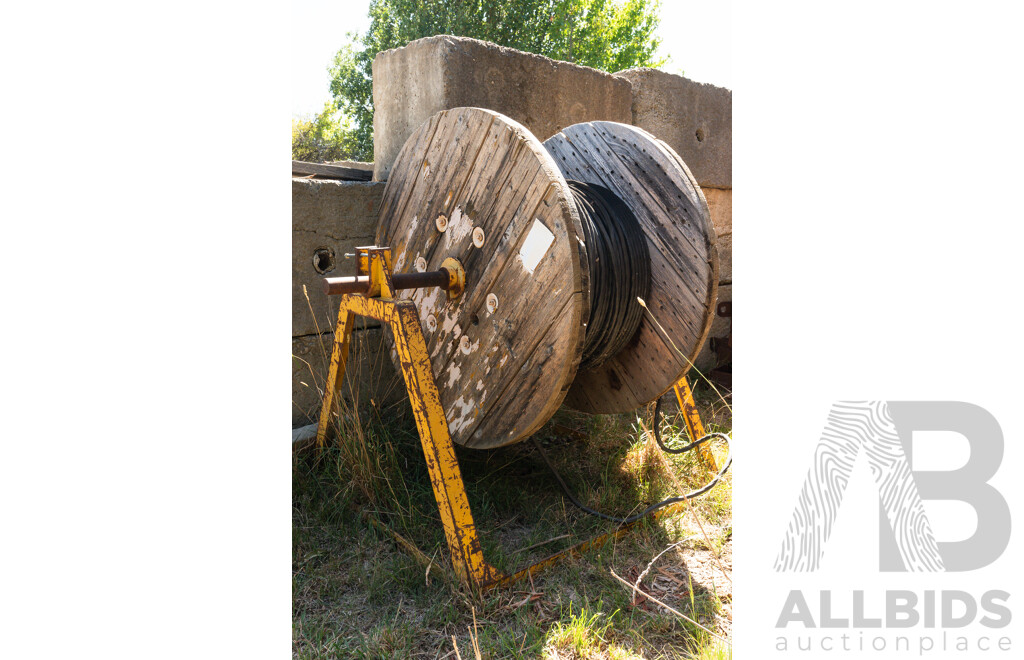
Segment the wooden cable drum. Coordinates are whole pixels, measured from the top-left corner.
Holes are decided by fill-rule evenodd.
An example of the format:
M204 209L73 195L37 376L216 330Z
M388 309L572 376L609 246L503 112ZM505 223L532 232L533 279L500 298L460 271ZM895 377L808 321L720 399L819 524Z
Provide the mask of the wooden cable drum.
M587 316L580 222L563 176L538 139L520 124L498 113L478 108L457 108L437 113L410 136L398 155L385 188L376 243L392 247L395 272L437 269L447 256L460 260L466 273L466 292L452 301L438 288L399 292L416 302L439 393L453 441L464 446L486 448L512 444L536 432L560 406L577 371Z
M600 185L609 190L631 210L646 236L650 258L651 276L650 293L645 301L651 313L644 315L637 333L624 349L599 367L578 373L565 401L570 408L593 413L626 412L661 396L690 369L710 331L717 299L718 257L716 238L706 200L690 171L670 146L638 127L611 122L589 122L570 126L543 143L567 179ZM652 314L664 332L651 319Z
M648 305L691 361L708 331L715 302L717 259L706 203L678 156L647 134L627 126L598 122L570 127L543 145L523 126L499 113L479 108L454 108L434 115L411 135L398 155L385 188L376 241L392 248L395 273L436 270L446 258L459 259L465 271L466 290L453 299L437 288L406 290L394 294L416 302L439 395L454 442L468 447L491 448L519 442L537 431L565 401L577 409L593 412L627 411L664 393L689 365L668 351L643 319L634 337L601 365L577 374L585 346L591 310L590 266L578 201L565 179L604 186L628 206L646 237L651 269ZM629 153L625 141L644 145L635 157L590 159L590 152ZM638 163L652 169L650 175L626 172Z

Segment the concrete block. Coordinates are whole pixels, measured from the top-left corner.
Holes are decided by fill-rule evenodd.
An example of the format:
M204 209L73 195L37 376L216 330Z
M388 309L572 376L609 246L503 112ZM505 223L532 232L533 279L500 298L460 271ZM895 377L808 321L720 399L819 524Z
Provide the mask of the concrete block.
M345 380L341 395L348 404L363 411L390 405L404 397L404 387L393 366L382 328L370 328L353 332ZM332 349L333 333L294 338L292 342L293 365L292 388L293 428L317 422Z
M714 368L731 362L731 355L729 361L723 361L719 359L712 347L713 340L724 340L731 336L732 317L721 317L716 314L708 337L694 364L705 376ZM732 285L720 285L718 291L718 302L732 301Z
M586 121L603 120L631 123L633 100L629 80L587 67L575 65L469 38L449 36L434 36L414 41L404 47L378 53L373 64L374 134L374 180L385 180L398 153L408 136L429 117L444 109L467 106L483 107L502 113L523 124L542 141L569 125Z
M701 188L708 204L713 225L718 239L719 257L719 283L732 283L731 271L732 267L732 189Z
M732 160L732 90L695 82L684 77L648 68L637 68L616 73L632 83L632 123L665 141L680 155L702 187L731 188Z
M322 291L321 279L326 276L350 275L354 272L354 261L344 259L344 254L351 253L356 246L374 244L379 206L383 195L384 183L299 179L293 179L292 240L292 336L311 335L332 330L337 318L337 300L329 301ZM309 304L302 292L305 284L309 297ZM371 327L377 322L368 322Z
M719 255L719 284L732 284L731 274L732 266L732 233L717 236Z
M717 235L727 234L732 232L732 189L701 188L708 204L713 225Z
M725 337L731 334L731 317L724 317L720 316L716 313L709 333L709 337ZM732 284L727 285L720 285L718 288L718 303L727 302L732 302Z

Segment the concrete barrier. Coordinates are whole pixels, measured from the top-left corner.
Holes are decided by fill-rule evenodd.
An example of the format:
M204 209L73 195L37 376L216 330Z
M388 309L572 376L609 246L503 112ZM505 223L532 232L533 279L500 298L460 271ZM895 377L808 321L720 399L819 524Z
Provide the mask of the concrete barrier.
M320 281L324 276L349 274L354 268L353 262L343 257L357 246L374 244L379 209L384 187L384 183L302 179L292 178L292 239L292 425L296 427L316 421L323 392L337 315L337 302L323 294ZM384 343L383 332L376 321L359 318L353 337L343 396L363 409L393 402L402 390Z
M373 64L374 132L374 180L386 180L396 156L409 135L430 116L444 109L466 106L482 107L502 113L523 124L542 141L566 127L579 122L603 120L631 123L632 92L629 80L587 67L576 65L470 38L447 36L435 36L414 41L404 47L378 53Z
M352 260L346 260L344 254L353 252L356 246L374 244L378 212L384 189L384 183L301 179L292 178L292 336L305 336L331 330L337 318L337 304L322 293L321 284L322 277L352 274L354 267ZM303 284L309 297L308 303L303 291Z
M719 282L723 284L732 284L732 261L731 257L732 239L732 193L731 189L701 188L708 203L712 221L718 240L720 262L719 273Z
M694 82L684 77L649 68L624 70L616 75L631 82L632 99L631 110L633 124L650 132L670 145L683 159L702 188L720 188L731 189L732 161L732 91L709 84Z
M719 302L732 301L732 189L701 188L708 203L717 237L719 256ZM731 346L731 318L723 318L716 315L709 334L709 338L694 364L706 375L716 367L731 363L731 350L715 352L715 347L725 344Z

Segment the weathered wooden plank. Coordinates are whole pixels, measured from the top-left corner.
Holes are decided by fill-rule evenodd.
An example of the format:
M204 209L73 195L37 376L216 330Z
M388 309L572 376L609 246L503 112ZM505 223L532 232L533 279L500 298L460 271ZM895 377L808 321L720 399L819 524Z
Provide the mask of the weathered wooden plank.
M392 246L397 271L437 267L447 256L459 259L466 270L467 288L462 297L450 301L440 289L400 292L417 304L440 397L454 442L475 447L496 447L521 440L541 426L560 405L576 372L584 335L585 310L583 283L586 277L578 239L581 232L564 178L539 141L519 124L499 114L479 108L457 108L439 113L412 136L392 169L381 212L377 243ZM520 254L532 231L548 232L551 243L532 260ZM446 215L448 226L442 233L435 224L438 214ZM497 310L489 310L486 303L491 293L498 298ZM473 229L483 231L483 245L474 244Z
M337 165L313 163L292 160L292 176L312 176L319 178L353 181L370 181L372 177L372 170Z
M461 213L455 213L455 195L463 186L466 179L474 176L474 168L493 123L493 117L487 116L478 121L467 122L463 113L451 121L444 122L424 151L424 160L418 176L424 183L411 194L404 208L412 217L405 230L391 234L396 271L400 272L413 270L418 259L424 259L425 270L437 269L446 257L465 250L471 245L470 230L463 230L466 222ZM442 319L439 306L447 305L448 297L438 290L418 290L407 294L417 305L424 328L428 316L433 314ZM444 362L438 358L439 336L447 341L446 355L453 352L460 337L447 333L426 332L425 336L436 378L440 378ZM443 213L450 223L447 232L436 231L436 218ZM459 244L452 246L453 240Z
M487 424L481 424L475 430L474 440L482 447L489 434L497 434L504 431L508 438L521 438L528 437L539 430L543 425L559 408L572 380L565 382L561 392L547 401L547 405L531 418L523 417L520 413L519 402L529 397L531 392L553 390L560 381L564 381L563 375L551 367L554 356L564 354L569 350L576 321L569 313L556 315L550 334L551 341L538 342L522 362L519 368L520 378L514 380L493 399L494 404L486 413ZM504 430L505 424L511 424L511 428ZM496 420L501 420L505 423L499 426Z
M423 181L410 195L401 218L407 218L412 214L410 221L411 234L400 232L394 235L398 240L392 245L396 272L404 272L412 267L413 261L406 261L414 245L419 252L430 252L441 239L444 233L434 230L439 215L451 217L453 213L452 199L473 171L473 165L480 153L493 117L485 117L478 121L458 120L461 115L455 114L453 120L442 123L434 137L428 145L418 175ZM453 233L446 238L450 241Z
M550 325L560 309L564 307L564 291L553 292L544 287L559 280L549 275L571 267L565 260L569 258L568 250L550 249L547 256L538 264L532 276L516 264L518 251L533 219L539 218L559 229L558 216L570 208L565 206L552 215L542 200L551 185L551 171L537 171L528 192L516 206L505 206L501 199L492 213L485 213L486 221L482 226L493 241L495 230L505 228L502 237L518 240L503 240L490 255L487 242L482 250L469 251L466 261L468 272L483 268L463 305L475 311L477 318L493 319L485 310L486 294L494 292L500 299L501 325L490 324L466 330L467 335L475 333L482 344L495 347L507 346L509 350L495 351L495 359L510 359L508 366L520 372L520 362L533 352L543 337L552 337ZM502 436L493 426L496 420L501 428L511 422L486 413L496 401L501 388L481 388L475 399L474 418L470 418L456 410L449 410L452 423L466 424L476 442L492 442L492 436ZM472 377L473 372L465 373L458 363L460 356L456 351L446 364L446 371L459 370L465 376ZM570 376L567 365L562 368L552 368L550 373L558 379ZM485 189L480 191L482 201L494 195ZM515 210L509 224L499 218L506 215ZM525 200L530 200L536 207L523 209ZM470 196L467 200L467 208L472 208L473 200ZM576 322L581 328L583 319L577 318ZM490 368L485 356L484 369ZM551 402L549 397L541 403ZM504 191L515 188L509 185Z
M423 321L425 325L429 315L435 315L437 330L429 333L428 347L438 374L448 371L451 360L458 355L460 342L463 335L468 333L468 326L460 322L460 318L479 318L482 313L483 300L469 299L472 293L482 288L479 262L483 255L491 255L494 251L494 241L485 242L483 249L476 248L472 241L472 233L475 223L469 211L470 205L463 195L456 197L453 191L452 213L448 230L443 234L438 234L438 240L416 254L425 258L428 271L440 264L448 255L457 254L469 274L467 292L458 300L434 297L427 291L413 292L413 298L417 303ZM494 161L489 161L482 166L486 169ZM485 177L473 174L470 178L477 179Z

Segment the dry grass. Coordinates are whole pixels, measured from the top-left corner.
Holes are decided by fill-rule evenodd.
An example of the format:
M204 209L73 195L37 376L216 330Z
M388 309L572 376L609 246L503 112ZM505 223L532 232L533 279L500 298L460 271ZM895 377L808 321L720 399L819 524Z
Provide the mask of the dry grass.
M446 544L407 402L386 406L375 401L348 405L342 411L337 442L325 450L296 456L293 475L293 655L298 658L685 658L729 658L729 647L653 602L658 600L727 638L731 627L731 474L716 488L674 514L640 524L622 538L580 558L566 560L528 582L479 596L458 586L452 578ZM600 533L614 530L616 525L586 515L568 502L530 442L491 451L456 449L487 561L507 573ZM621 517L656 501L702 485L710 477L695 454L663 455L643 430L651 421L634 415L590 416L562 410L536 435L570 488L589 506ZM731 431L731 412L705 387L696 386L695 397L707 430ZM662 436L669 443L684 441L685 431L669 396ZM650 564L639 589L653 598L636 597L611 577L610 569L633 583ZM427 569L381 528L398 533L432 562ZM719 461L725 460L725 443L715 442L711 447Z

